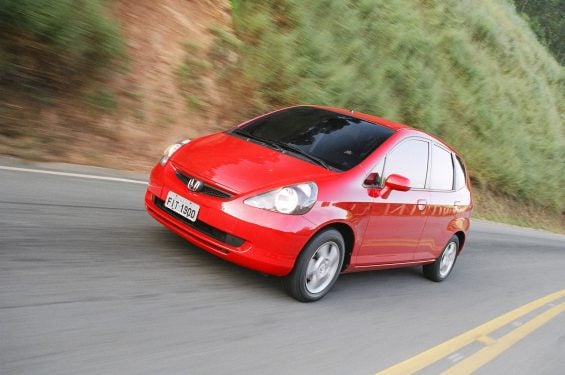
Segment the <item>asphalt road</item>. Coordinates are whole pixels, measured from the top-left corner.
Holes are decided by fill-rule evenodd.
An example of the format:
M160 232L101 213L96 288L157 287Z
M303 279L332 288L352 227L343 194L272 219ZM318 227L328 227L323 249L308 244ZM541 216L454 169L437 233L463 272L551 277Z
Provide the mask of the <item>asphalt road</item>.
M565 236L484 222L474 222L467 246L448 281L435 284L423 278L420 269L406 269L342 275L330 294L317 303L301 304L286 296L278 280L229 264L185 242L150 218L143 209L144 185L119 181L90 179L0 169L0 374L73 374L80 373L159 374L163 373L212 374L372 374L404 360L531 301L565 288ZM565 364L565 314L559 315L481 368L479 374L564 374ZM25 165L10 159L0 159L0 165L139 179L145 178L114 171L63 165Z

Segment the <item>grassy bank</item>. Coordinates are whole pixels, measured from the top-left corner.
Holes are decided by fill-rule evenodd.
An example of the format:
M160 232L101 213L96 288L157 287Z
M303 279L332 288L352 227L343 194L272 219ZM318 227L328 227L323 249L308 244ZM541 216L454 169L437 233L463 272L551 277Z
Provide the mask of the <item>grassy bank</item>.
M254 104L260 111L274 106L298 103L312 103L344 107L375 114L418 127L441 137L460 151L468 163L475 186L482 197L502 197L523 207L533 207L561 223L565 209L565 183L564 70L537 40L524 20L518 16L511 2L486 0L469 1L335 0L305 2L296 0L238 1L232 1L237 36L242 42L242 69L246 78L256 84ZM477 211L488 218L489 208L485 205Z
M475 188L473 188L473 196L475 207L473 213L473 218L483 219L496 222L500 222L523 227L527 227L565 234L565 216L537 205L522 201L517 200L510 197Z

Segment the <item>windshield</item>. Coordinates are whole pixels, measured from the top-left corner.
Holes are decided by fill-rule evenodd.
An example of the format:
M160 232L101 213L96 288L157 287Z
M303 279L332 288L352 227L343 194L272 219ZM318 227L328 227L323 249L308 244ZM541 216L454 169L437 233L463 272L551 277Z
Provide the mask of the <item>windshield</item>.
M358 164L395 132L389 128L349 116L318 108L304 106L286 109L260 118L240 128L235 128L232 132L252 139L261 140L263 144L286 145L292 146L284 149L293 154L293 148L297 157L305 156L310 156L310 161L317 159L333 169L342 171L350 169Z

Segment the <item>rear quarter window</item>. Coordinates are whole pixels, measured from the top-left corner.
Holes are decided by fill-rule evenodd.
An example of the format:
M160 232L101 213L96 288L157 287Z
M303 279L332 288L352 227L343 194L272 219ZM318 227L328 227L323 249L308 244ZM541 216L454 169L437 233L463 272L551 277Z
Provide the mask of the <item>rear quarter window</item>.
M457 155L454 155L453 161L454 159L455 181L455 190L459 190L461 189L465 186L466 180L466 172L464 166L464 165L461 160Z

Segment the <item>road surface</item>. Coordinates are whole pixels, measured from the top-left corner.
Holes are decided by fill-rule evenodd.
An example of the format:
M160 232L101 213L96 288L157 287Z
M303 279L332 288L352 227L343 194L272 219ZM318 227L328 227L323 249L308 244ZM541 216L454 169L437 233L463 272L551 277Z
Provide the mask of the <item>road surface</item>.
M286 296L277 278L264 276L218 259L172 234L146 214L143 205L144 184L128 180L144 180L145 176L94 168L60 165L32 165L0 157L0 374L74 374L79 373L162 374L372 374L385 370L524 305L565 288L565 236L485 222L475 221L466 247L448 281L436 284L422 277L420 268L342 275L329 295L317 303L301 304ZM556 314L479 368L478 374L564 374L565 364L565 313ZM508 321L488 338L476 341L442 358L420 373L439 373L483 348L496 348L496 340L544 311L565 301L563 296L523 317L521 321ZM32 170L55 170L54 174L37 173ZM93 179L83 175L102 176L106 179Z

